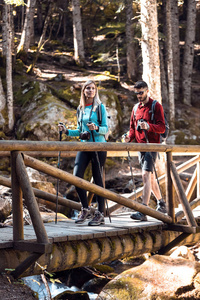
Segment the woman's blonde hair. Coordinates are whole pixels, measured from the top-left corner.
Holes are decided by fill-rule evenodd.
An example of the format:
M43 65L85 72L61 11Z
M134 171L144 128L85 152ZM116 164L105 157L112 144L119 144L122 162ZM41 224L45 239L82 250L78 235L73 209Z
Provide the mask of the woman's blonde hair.
M80 109L84 111L86 102L85 103L85 98L84 91L87 86L93 83L95 86L95 95L93 101L93 111L95 111L97 107L101 102L99 98L98 90L97 87L96 83L92 80L88 80L88 81L84 83L82 87L80 101L80 106L79 104Z

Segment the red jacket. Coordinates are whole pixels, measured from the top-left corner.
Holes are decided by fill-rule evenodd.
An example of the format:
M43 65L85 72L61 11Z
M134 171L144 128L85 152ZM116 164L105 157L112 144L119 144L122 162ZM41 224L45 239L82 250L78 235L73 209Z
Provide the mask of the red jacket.
M143 107L140 103L139 105L136 112L135 117L134 114L134 108L132 111L130 122L130 128L129 133L130 141L134 141L134 138L136 143L145 143L147 142L143 130L141 131L136 130L138 120L143 119L148 123L150 128L147 132L148 141L151 143L160 143L160 134L165 132L165 126L164 113L162 105L158 102L156 103L155 108L154 115L154 119L155 120L151 121L151 108L153 100L152 98L149 98L149 101Z

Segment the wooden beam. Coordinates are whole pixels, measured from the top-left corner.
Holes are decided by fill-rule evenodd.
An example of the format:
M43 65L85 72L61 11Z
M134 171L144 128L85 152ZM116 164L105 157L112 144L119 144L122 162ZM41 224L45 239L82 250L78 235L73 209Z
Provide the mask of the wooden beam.
M12 273L11 271L11 275L15 278L17 278L20 277L34 262L35 264L35 261L39 259L39 257L43 254L39 253L34 253L32 254L27 258L17 267L16 268Z
M166 228L164 228L164 230L173 231L188 233L196 233L197 231L197 227L192 227L187 225L177 224L168 224Z
M174 199L173 186L171 177L170 172L170 166L172 162L172 152L169 152L165 155L167 156L166 167L166 201L168 210L168 214L172 217L173 223L175 222L175 206Z
M194 217L192 212L188 201L186 196L180 179L174 163L172 161L170 166L171 170L171 174L173 182L181 204L182 204L183 210L185 214L188 224L191 226L197 227L197 224Z
M198 155L194 157L180 165L176 167L178 174L179 174L189 168L195 164L199 162L200 159ZM141 196L143 191L143 187L142 187L138 189L137 189L136 193L136 197L140 197ZM166 174L165 176L165 174L163 175L158 178L159 182L159 184L163 184L165 181ZM133 191L128 197L128 198L133 199L135 198L135 195Z
M32 188L35 196L39 198L41 198L47 201L54 203L56 203L56 195L40 190L36 188ZM58 196L58 204L61 205L74 209L81 211L81 204L72 200L67 199L60 196ZM11 180L8 178L1 176L0 177L0 184L4 186L12 188L11 187Z
M196 207L200 205L200 197L193 200L193 201L189 203L189 204L191 208L191 210L195 209ZM179 222L185 215L183 211L178 211L180 212L177 212L175 216L176 222Z
M52 251L52 244L46 243L48 244L34 242L28 241L16 241L18 242L14 242L13 248L16 250L32 252L37 253L51 253Z
M18 153L17 151L13 151L12 153L11 151L11 181L10 185L12 188L12 200L13 220L13 239L14 241L23 240L24 238L23 218L23 206L22 191L19 182L17 174L16 165L16 160Z
M190 200L192 195L197 184L197 168L196 168L191 178L185 193L188 200L189 202Z
M197 197L200 197L200 160L197 164ZM200 156L199 157L200 159Z
M141 204L137 202L126 198L122 196L110 191L96 185L85 180L75 176L69 173L56 168L49 165L34 158L24 155L24 160L26 165L33 168L38 170L39 171L44 172L49 175L53 176L74 185L79 187L80 188L87 190L122 205L141 212L150 216L154 217L167 223L171 223L172 221L171 217L170 217Z
M0 144L0 151L15 151L13 150L22 151L142 151L147 152L151 151L164 152L172 151L173 152L182 152L189 153L193 152L198 154L200 152L199 145L179 145L157 144L151 143L147 145L142 143L141 144L137 143L115 143L109 142L105 143L89 142L91 143L69 142L47 141L28 141L6 140L2 140Z
M16 156L16 168L18 177L23 193L25 200L33 225L37 238L38 243L49 243L48 237L41 217L37 202L34 195L31 184L28 177L23 159L21 154L19 151Z
M168 252L173 248L178 245L185 239L191 235L191 233L183 233L181 234L176 238L172 241L166 246L160 249L157 253L160 255L164 255Z

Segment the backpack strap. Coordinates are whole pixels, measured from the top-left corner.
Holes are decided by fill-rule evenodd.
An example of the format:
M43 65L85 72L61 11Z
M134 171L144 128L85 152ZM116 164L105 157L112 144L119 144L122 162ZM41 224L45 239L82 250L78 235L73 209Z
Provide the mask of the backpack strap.
M139 104L139 101L136 105L135 103L133 110L134 108L134 120L135 118L136 112L138 108Z
M98 104L97 108L97 112L98 122L101 127L102 119L102 113L101 104L102 103Z
M148 112L151 113L151 121L155 120L154 119L155 107L155 106L157 102L157 100L153 100L151 108L152 109Z

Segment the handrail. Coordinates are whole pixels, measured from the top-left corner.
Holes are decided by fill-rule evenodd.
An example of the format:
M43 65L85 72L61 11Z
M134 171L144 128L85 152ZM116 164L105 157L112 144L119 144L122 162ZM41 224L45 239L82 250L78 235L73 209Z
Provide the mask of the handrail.
M13 150L22 151L142 151L147 152L147 151L170 152L168 151L176 152L180 152L189 153L193 152L196 153L200 153L200 149L199 145L177 145L159 144L149 143L151 144L141 143L142 144L136 143L114 143L110 142L104 143L93 142L87 143L74 142L42 141L28 141L2 140L0 143L0 151L15 151Z

